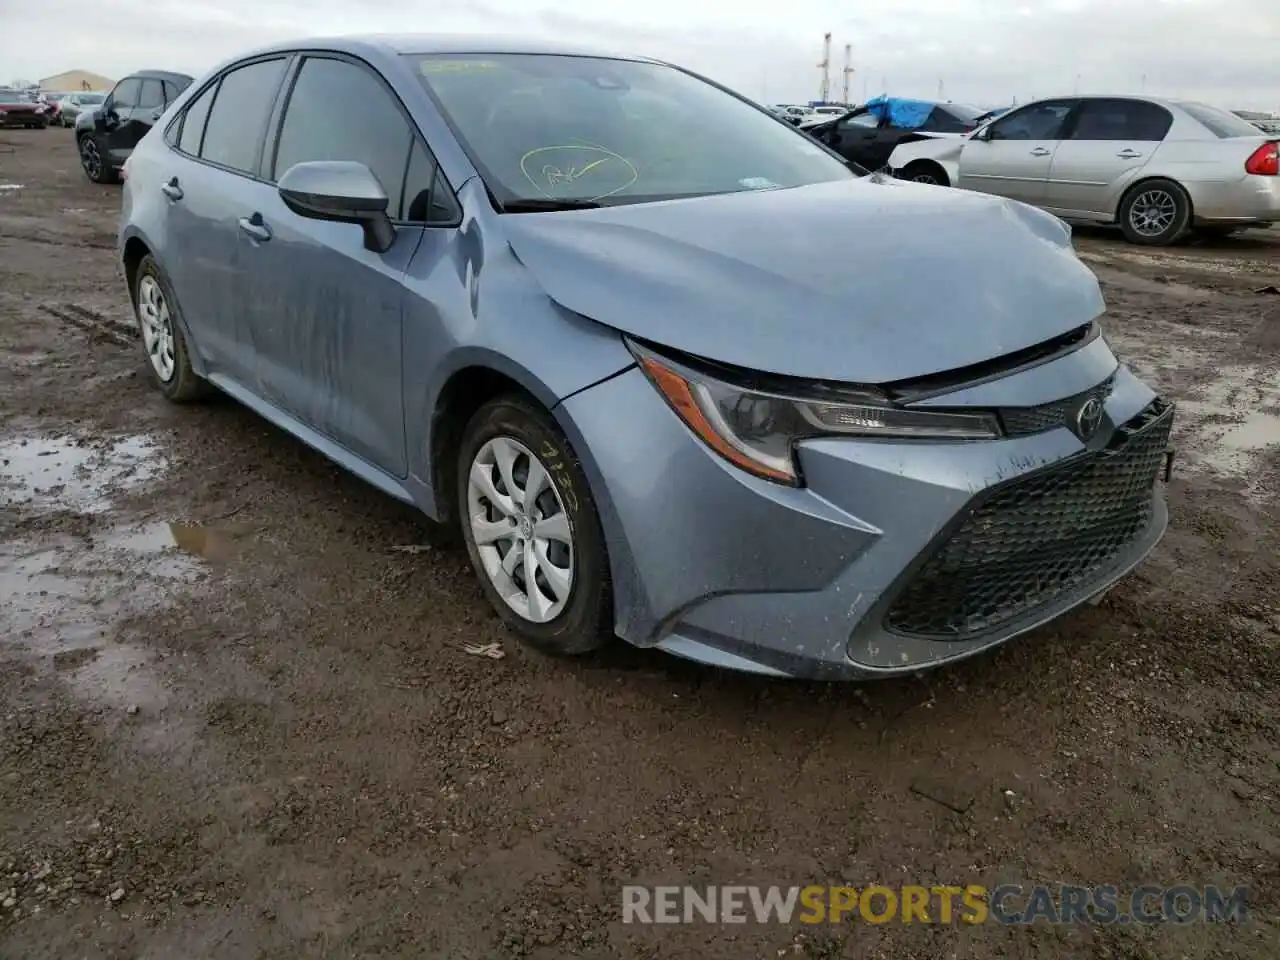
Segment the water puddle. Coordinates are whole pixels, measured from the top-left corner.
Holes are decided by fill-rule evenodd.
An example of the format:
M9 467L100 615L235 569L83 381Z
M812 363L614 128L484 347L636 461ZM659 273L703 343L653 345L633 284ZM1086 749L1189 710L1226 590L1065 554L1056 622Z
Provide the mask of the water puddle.
M0 643L47 663L77 694L93 702L155 719L140 740L166 749L194 743L195 731L179 718L163 716L171 698L147 648L116 640L116 626L124 620L172 605L216 563L232 558L252 530L247 527L162 522L120 527L82 537L63 536L41 543L14 541L0 544L0 594L7 599L0 611Z
M53 508L68 508L88 513L101 513L110 507L111 491L135 487L156 477L166 464L151 438L138 436L98 441L62 436L41 435L32 437L17 437L0 441L0 505L23 504Z
M1191 396L1179 403L1179 432L1184 435L1190 457L1217 472L1256 482L1256 463L1260 454L1280 445L1280 416L1272 412L1280 401L1280 374L1268 373L1253 366L1225 366L1218 369L1212 381L1192 391Z

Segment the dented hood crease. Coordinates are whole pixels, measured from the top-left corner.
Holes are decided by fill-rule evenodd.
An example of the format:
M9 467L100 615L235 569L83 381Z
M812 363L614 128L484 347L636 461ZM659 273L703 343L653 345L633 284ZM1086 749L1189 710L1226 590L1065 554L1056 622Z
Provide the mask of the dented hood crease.
M762 372L844 382L882 383L954 369L1029 347L1086 323L1103 312L1103 302L1095 276L1074 256L1067 228L1056 218L1023 204L963 191L864 178L805 187L565 212L503 215L500 220L511 249L548 295L561 306L630 335L697 356Z

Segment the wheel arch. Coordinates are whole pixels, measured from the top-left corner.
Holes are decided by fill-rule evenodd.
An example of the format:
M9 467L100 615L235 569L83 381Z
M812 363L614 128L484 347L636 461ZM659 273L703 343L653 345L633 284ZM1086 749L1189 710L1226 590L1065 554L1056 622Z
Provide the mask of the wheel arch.
M1116 200L1113 215L1116 222L1120 223L1120 213L1127 199L1145 184L1157 181L1165 181L1173 184L1181 190L1188 206L1188 224L1193 223L1195 214L1194 203L1191 193L1187 188L1177 177L1156 173L1149 173L1144 171L1136 178L1121 189Z
M155 246L137 226L129 225L122 235L120 247L120 265L126 284L131 307L137 312L136 291L137 271L144 257L151 255L166 285L177 302L177 319L188 348L188 355L193 371L199 376L205 376L206 367L196 339L193 335L171 279L162 262L155 252Z

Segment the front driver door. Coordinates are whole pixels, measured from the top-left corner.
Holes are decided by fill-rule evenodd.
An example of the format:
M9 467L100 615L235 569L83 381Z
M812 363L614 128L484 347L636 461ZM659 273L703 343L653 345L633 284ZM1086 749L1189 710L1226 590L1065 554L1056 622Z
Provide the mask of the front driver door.
M129 142L128 127L132 121L141 96L142 81L138 78L130 77L119 82L95 117L95 124L99 137L100 150L105 161L112 167L120 167L137 141Z
M879 119L869 111L845 117L833 126L828 143L844 157L868 169L877 169L872 164L876 146Z
M966 141L960 153L958 187L996 195L1032 204L1042 204L1046 201L1051 163L1067 122L1078 102L1071 98L1029 104L997 120Z
M401 360L405 273L425 230L411 206L418 189L405 190L406 178L430 180L434 165L399 103L381 78L367 66L334 55L305 57L284 110L276 141L264 150L263 182L256 185L254 205L239 211L244 227L239 246L256 282L249 314L257 362L256 386L265 399L282 406L311 427L369 463L396 477L407 476ZM381 253L366 249L360 226L304 218L290 211L272 185L297 162L350 160L367 165L389 197L388 212L396 226L393 246Z

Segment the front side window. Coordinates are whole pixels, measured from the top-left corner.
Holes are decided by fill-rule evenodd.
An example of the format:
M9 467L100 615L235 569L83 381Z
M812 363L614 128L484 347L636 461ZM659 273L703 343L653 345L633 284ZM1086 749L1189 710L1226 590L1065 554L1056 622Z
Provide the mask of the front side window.
M279 85L285 69L286 59L280 58L252 63L232 70L223 76L207 121L200 157L209 161L252 176L256 171L259 145Z
M440 108L465 151L499 201L569 201L618 204L787 187L851 179L856 174L805 134L717 87L670 66L608 58L526 54L487 55L411 56L421 81Z
M146 109L153 109L160 108L164 103L163 88L160 80L154 79L145 79L142 83L138 103L138 107Z
M990 140L1055 140L1060 138L1066 120L1074 105L1074 101L1052 101L1030 105L1013 112L990 125Z
M404 178L413 139L411 128L392 96L379 80L366 69L341 59L309 58L302 65L285 110L271 176L276 181L293 165L307 161L353 161L365 164L378 179L389 199L388 214L395 218L400 212Z
M132 109L138 105L141 93L141 81L137 78L126 78L117 85L111 95L112 106L116 109Z

